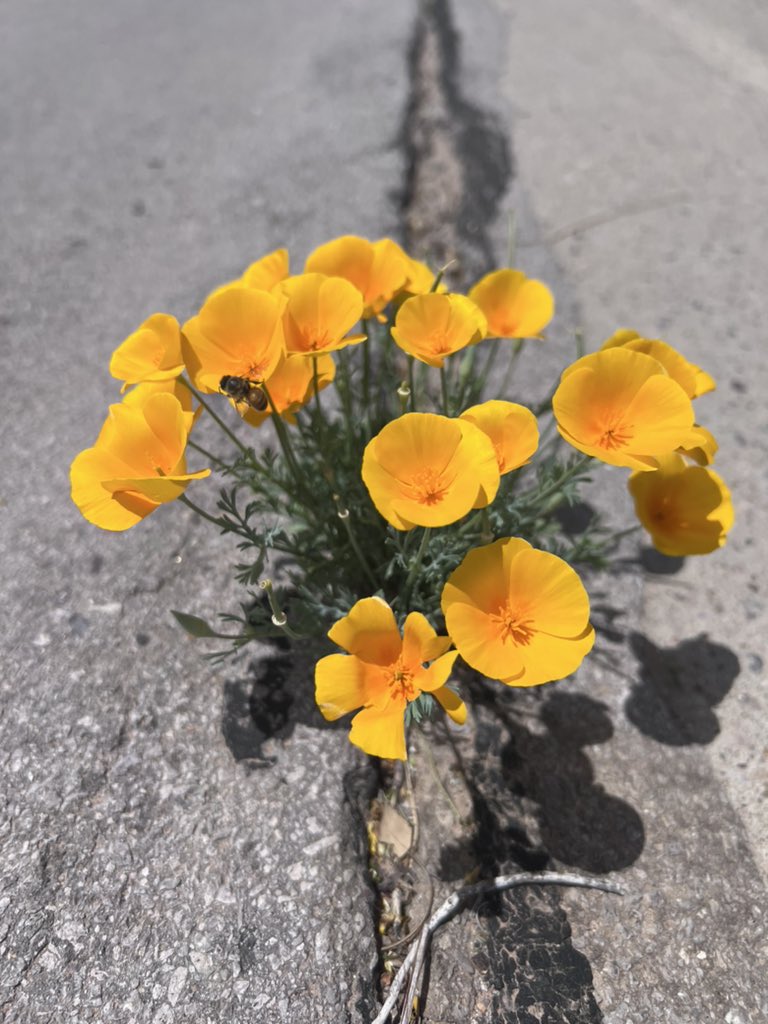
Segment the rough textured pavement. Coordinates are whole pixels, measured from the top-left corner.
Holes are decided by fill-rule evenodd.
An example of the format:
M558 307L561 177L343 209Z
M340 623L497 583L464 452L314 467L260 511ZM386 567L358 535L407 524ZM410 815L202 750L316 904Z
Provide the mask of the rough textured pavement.
M0 152L6 169L0 213L0 342L3 364L2 594L8 644L2 678L0 867L0 1005L8 1021L366 1021L371 1015L377 949L359 820L371 777L339 731L323 726L312 708L306 670L267 650L214 673L168 619L170 606L204 614L232 598L226 544L171 507L122 538L95 533L67 504L68 461L93 438L115 389L105 366L113 345L157 308L188 315L210 288L274 245L287 243L299 260L317 241L348 230L374 235L400 230L396 196L406 187L405 229L427 241L436 225L413 220L430 175L449 175L460 228L436 247L466 246L470 267L504 251L508 205L519 210L519 263L555 284L561 308L546 354L521 369L534 393L567 358L571 327L583 326L592 347L619 325L663 336L714 373L721 387L700 406L721 443L718 465L734 491L739 524L724 552L680 566L650 560L600 585L601 651L574 685L502 707L504 728L480 705L472 728L446 753L475 767L474 810L484 809L472 852L486 869L536 855L582 871L617 874L630 893L622 902L589 894L529 894L453 923L437 943L426 1020L751 1024L767 1017L765 903L768 844L765 665L765 544L756 519L766 501L764 340L768 142L766 136L768 17L757 4L645 0L456 4L453 38L446 4L427 4L437 52L420 64L413 46L416 5L288 2L133 5L5 1L3 6ZM399 131L443 52L428 127L438 144ZM616 473L600 498L623 520L630 514ZM445 882L461 857L448 849Z

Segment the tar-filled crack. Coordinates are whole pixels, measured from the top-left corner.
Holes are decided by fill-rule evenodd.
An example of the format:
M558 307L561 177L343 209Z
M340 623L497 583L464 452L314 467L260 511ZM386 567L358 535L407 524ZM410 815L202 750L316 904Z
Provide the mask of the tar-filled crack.
M407 160L406 175L401 199L403 231L408 251L438 267L455 260L446 279L464 286L495 266L495 256L489 230L514 171L510 142L495 113L473 103L464 94L461 81L460 39L454 27L450 0L421 0L408 56L410 93L402 130L402 143Z
M461 42L454 24L450 0L420 0L408 55L410 90L400 138L407 165L400 201L403 240L409 253L428 262L435 269L451 263L445 279L452 287L465 288L499 264L492 240L492 227L514 172L511 143L496 114L472 102L464 93L461 69ZM522 898L501 897L485 904L474 950L456 949L457 958L470 958L493 995L483 1020L519 1024L543 1021L567 1024L597 1024L603 1019L592 992L592 972L586 959L571 945L569 924L557 894L537 890ZM501 822L491 808L501 781L482 777L471 788L476 819L468 853L480 870L494 872L519 866L535 870L549 861L546 850L532 848L522 826L518 843L509 840L515 829L512 793L500 799L500 810L513 820ZM423 1020L432 1020L428 993Z

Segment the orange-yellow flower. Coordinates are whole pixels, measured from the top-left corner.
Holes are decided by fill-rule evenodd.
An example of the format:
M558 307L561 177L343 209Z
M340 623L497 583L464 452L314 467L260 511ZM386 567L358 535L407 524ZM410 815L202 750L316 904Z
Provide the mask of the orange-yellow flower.
M676 450L682 455L701 466L707 466L713 462L719 446L713 434L706 428L695 423L691 433L684 444Z
M159 393L148 397L142 404L123 403L111 406L108 418L94 446L80 453L71 464L71 498L87 520L106 530L121 531L130 528L162 504L181 496L189 481L210 475L209 469L187 474L184 451L195 414L183 410L178 400L171 393Z
M579 450L610 464L641 470L656 469L656 457L666 455L687 442L694 420L691 402L680 385L668 375L663 366L652 357L625 347L617 347L582 357L565 370L553 398L552 406L559 430L564 439Z
M402 638L391 608L381 598L372 597L359 600L346 615L329 630L329 637L349 654L333 654L320 659L316 667L316 700L324 717L331 721L362 707L353 719L349 740L369 754L384 758L405 760L407 756L405 741L404 716L407 705L423 693L430 693L454 721L462 725L466 717L466 706L446 684L458 652L449 650L451 638L439 636L423 615L412 611L406 618Z
M537 449L539 440L538 422L534 414L524 406L501 400L490 400L467 409L459 418L472 423L483 431L490 439L494 447L500 475L503 475L524 465L528 462Z
M209 296L198 314L184 324L182 346L186 365L195 386L206 393L219 392L222 376L233 376L259 383L271 377L285 351L282 323L284 299L266 292L236 284L223 287Z
M538 337L554 316L554 299L548 287L540 281L527 278L523 272L515 269L505 268L490 273L481 279L468 293L470 299L481 309L487 320L487 336L503 338L529 338Z
M312 357L364 341L365 335L348 336L347 332L360 320L364 308L360 292L344 278L327 276L320 273L306 273L288 279L281 284L280 290L287 300L283 317L283 325L286 347L289 354Z
M566 562L552 554L535 549L521 538L506 538L470 551L445 583L441 602L448 632L463 659L484 675L514 686L533 686L565 677L576 670L593 645L594 631L589 622L589 599L578 575Z
M726 535L734 523L734 513L729 491L720 477L712 470L698 466L688 466L680 455L672 454L659 460L659 469L653 473L632 473L627 484L634 500L636 513L641 523L650 534L654 547L662 553L671 556L683 556L710 553L725 543Z
M689 398L694 399L716 388L716 384L713 378L699 367L685 359L675 348L661 340L643 338L636 332L625 328L617 331L603 343L601 351L617 347L623 347L646 354L654 358L662 364L671 378L681 386Z
M184 367L182 355L179 325L175 318L167 314L158 313L151 316L133 333L121 343L112 355L109 368L112 376L124 381L123 390L131 385L146 381L157 382L178 377Z
M485 335L485 318L475 304L463 295L452 294L429 293L407 299L399 309L390 334L401 349L423 362L441 368L445 357L482 339Z
M281 248L262 257L248 267L241 277L240 282L246 286L260 290L269 291L289 276L289 257L287 249Z
M411 257L404 253L407 265L407 278L401 289L395 298L406 298L410 296L421 295L436 291L443 293L447 291L446 285L441 282L435 290L436 273L425 263Z
M314 361L290 355L281 358L275 371L265 383L270 398L278 414L288 422L295 423L295 413L314 396ZM334 380L336 369L332 356L328 354L323 354L317 357L318 390L322 390ZM243 403L239 404L231 400L245 420L253 426L258 426L273 413L269 407L263 411L258 411Z
M166 393L172 394L179 402L184 412L193 412L192 392L176 378L157 382L144 382L136 386L126 393L122 399L122 405L137 407L144 405L148 398L155 394Z
M499 472L493 444L478 427L466 421L428 413L408 413L390 422L366 446L362 466L362 478L378 511L396 529L409 530L415 526L440 527L457 521L473 508L486 507L495 497L499 484Z
M314 250L306 260L305 271L346 278L361 293L364 303L363 317L367 318L378 315L404 285L409 277L408 258L399 245L387 237L373 243L358 236L347 235L325 243Z

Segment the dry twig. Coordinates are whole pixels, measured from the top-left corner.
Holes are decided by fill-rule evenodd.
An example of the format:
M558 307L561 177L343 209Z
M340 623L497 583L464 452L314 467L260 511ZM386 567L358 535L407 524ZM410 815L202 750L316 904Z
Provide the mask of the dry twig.
M624 890L614 884L577 875L546 872L541 874L527 873L499 876L491 880L477 883L463 887L447 898L424 926L418 939L411 947L391 985L387 998L380 1011L371 1024L386 1024L402 988L410 975L410 981L399 1024L406 1024L410 1018L412 1002L421 977L429 939L436 929L449 920L468 900L524 885L555 885L588 888L616 894L624 895Z

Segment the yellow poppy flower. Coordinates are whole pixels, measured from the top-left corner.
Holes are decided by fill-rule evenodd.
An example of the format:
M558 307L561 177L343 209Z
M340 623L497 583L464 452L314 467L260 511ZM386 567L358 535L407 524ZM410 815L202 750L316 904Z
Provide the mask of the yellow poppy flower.
M271 400L278 414L288 422L295 423L295 413L312 399L314 392L314 368L313 361L292 355L281 358L275 371L265 383ZM334 380L336 367L331 354L323 354L317 357L318 390L322 390ZM240 403L230 400L244 419L256 428L273 413L269 407L263 411L255 410L245 403Z
M111 358L109 369L112 376L124 382L123 392L131 385L146 381L155 382L178 377L184 367L181 349L181 341L178 321L173 316L160 313L151 316L115 350Z
M473 423L488 436L494 447L500 475L503 475L526 464L536 451L539 441L538 423L534 414L524 406L501 400L491 400L471 407L461 414L460 419Z
M127 530L161 505L180 496L190 481L208 476L210 469L187 474L184 451L195 414L184 411L174 395L161 393L150 396L142 405L118 404L110 407L109 415L94 447L81 452L72 463L70 475L72 499L86 519L103 529L114 531Z
M626 329L620 329L604 342L601 351L617 347L624 347L650 356L662 364L670 377L681 386L689 398L694 399L716 388L716 384L713 378L699 367L685 359L674 347L658 339L649 339L641 337L637 332Z
M487 436L472 423L429 413L408 413L388 423L367 445L363 456L362 478L378 511L397 530L410 530L416 525L434 527L445 526L461 518L473 508L486 507L495 497L499 484L499 471L493 445Z
M329 632L329 637L349 654L333 654L320 659L316 666L316 700L324 717L331 722L361 707L352 722L349 740L368 754L389 759L406 759L404 716L407 705L423 693L430 693L454 721L462 725L466 717L466 706L446 684L458 652L449 650L450 638L438 636L423 614L412 612L406 617L402 638L391 607L379 597L361 599Z
M406 298L411 296L427 294L434 290L444 294L448 289L442 281L435 290L434 286L437 274L425 263L415 259L403 253L407 266L407 277L401 289L395 298Z
M305 272L315 272L344 278L356 287L363 297L364 304L363 317L367 318L378 315L404 285L408 277L408 258L399 245L387 237L373 243L358 236L347 235L328 242L315 249L306 260Z
M442 367L445 357L482 339L485 335L485 318L475 304L463 295L431 293L408 298L399 309L390 334L400 348L417 359L432 366Z
M283 316L283 325L286 347L289 354L312 357L364 341L365 335L347 336L347 332L360 320L363 309L362 297L355 287L342 277L332 277L319 273L305 273L288 279L280 284L280 291L287 299Z
M210 393L220 392L221 377L230 376L258 383L270 377L285 351L282 323L284 299L273 294L239 285L228 285L210 295L198 314L184 324L182 346L185 362L193 382L198 389Z
M641 523L650 534L654 547L666 556L681 556L706 554L725 544L726 535L733 525L734 513L729 491L720 477L712 470L698 466L688 466L680 455L673 454L659 460L659 469L653 473L634 473L629 477L628 486L634 500L636 513Z
M651 357L624 347L617 347L582 357L564 371L551 403L560 434L577 449L610 464L642 470L656 469L656 456L663 456L685 444L693 426L694 416L691 402L680 385L669 376L662 365Z
M136 386L126 393L122 400L122 404L135 407L142 406L153 394L170 393L178 400L183 410L191 413L193 409L193 400L191 391L176 378L157 382L144 382Z
M707 466L713 462L719 446L713 434L706 428L695 424L691 433L682 446L677 449L678 453L682 455L701 466Z
M251 264L240 278L240 283L248 287L260 290L269 291L289 276L289 257L287 249L281 248L268 254Z
M482 278L468 293L469 298L481 309L487 320L487 336L502 338L528 338L539 337L554 315L554 299L548 287L540 281L527 278L523 272L515 269L505 268L490 273Z
M507 538L469 551L460 565L449 577L443 589L441 603L449 635L464 660L484 675L514 686L533 686L565 677L575 671L594 644L594 631L589 622L589 599L577 573L560 557L535 549L521 538Z

